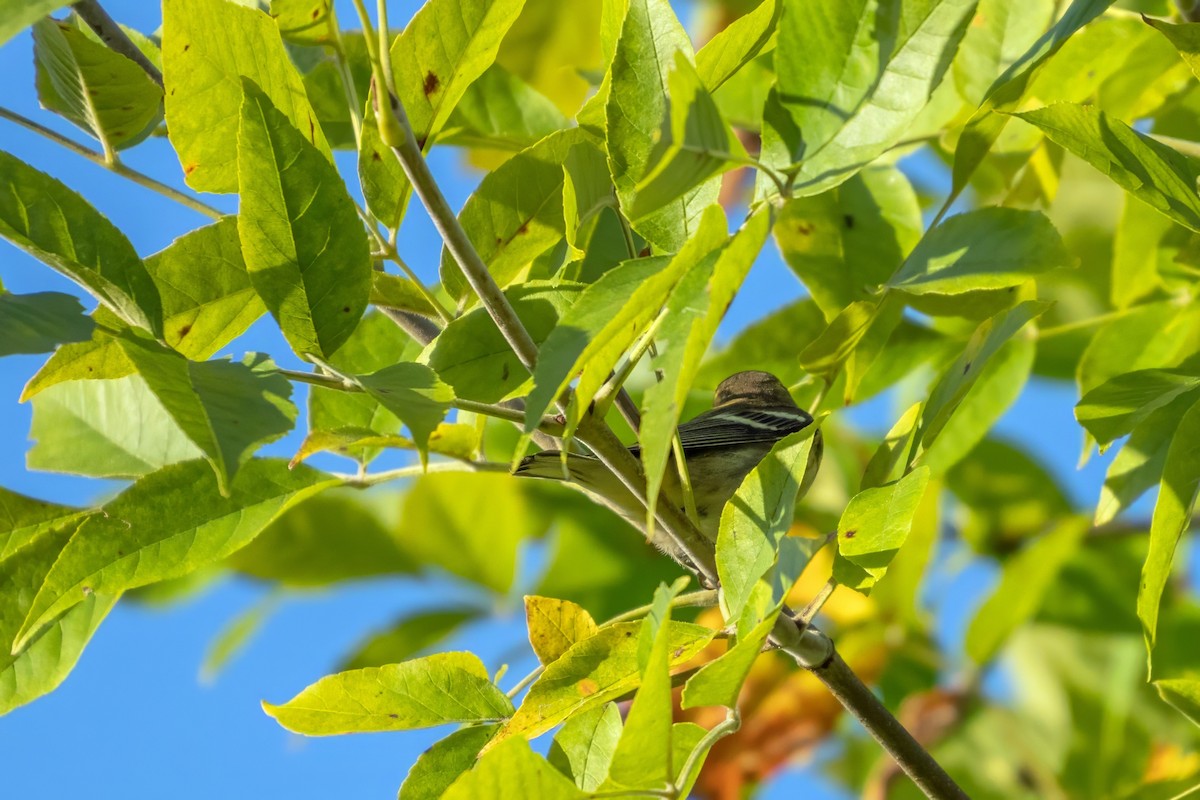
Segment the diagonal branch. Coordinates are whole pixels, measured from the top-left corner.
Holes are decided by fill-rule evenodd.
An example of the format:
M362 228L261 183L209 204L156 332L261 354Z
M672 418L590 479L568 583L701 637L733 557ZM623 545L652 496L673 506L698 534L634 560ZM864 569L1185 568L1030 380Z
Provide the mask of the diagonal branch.
M120 26L103 8L96 0L81 0L72 4L72 8L79 16L101 39L111 49L131 60L141 67L151 79L161 87L163 86L163 77L161 72L134 43Z

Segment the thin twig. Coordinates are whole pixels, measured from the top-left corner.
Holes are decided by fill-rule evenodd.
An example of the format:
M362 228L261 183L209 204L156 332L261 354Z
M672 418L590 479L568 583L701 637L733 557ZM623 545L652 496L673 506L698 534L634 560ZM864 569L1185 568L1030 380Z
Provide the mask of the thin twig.
M454 460L434 462L423 466L418 464L375 473L370 473L363 475L351 475L337 473L333 474L344 481L347 486L363 488L403 478L416 477L429 473L454 472L509 472L510 467L507 463L491 462L475 462Z
M112 19L96 0L81 0L72 4L72 8L87 25L114 51L136 63L160 87L164 86L163 76L161 72L132 41L116 21Z
M678 773L679 779L686 784L689 776L696 767L699 760L705 757L713 745L722 738L735 732L741 727L741 717L737 708L730 708L727 712L726 719L716 725L706 733L692 749ZM681 787L673 785L673 797L679 797Z
M104 168L135 183L160 194L212 219L219 219L226 215L222 211L131 168L118 161L109 162L102 153L97 152L49 128L4 107L0 107L0 118L6 119L46 138Z
M718 600L718 592L714 590L700 590L679 595L668 604L672 608L697 607L709 607L715 605ZM624 622L635 620L645 616L653 610L653 604L649 604L621 613L609 619L599 626L603 628Z
M796 618L806 626L810 625L817 614L832 595L838 584L833 578L830 578L817 594L805 607Z

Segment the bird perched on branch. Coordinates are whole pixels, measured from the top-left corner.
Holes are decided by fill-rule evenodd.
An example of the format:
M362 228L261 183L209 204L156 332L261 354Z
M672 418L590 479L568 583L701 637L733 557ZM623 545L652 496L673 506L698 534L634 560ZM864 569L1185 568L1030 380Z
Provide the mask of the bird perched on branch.
M744 480L779 440L812 424L813 417L798 407L778 377L763 371L743 371L726 378L716 389L713 408L680 425L678 429L702 534L711 541L716 541L722 509ZM561 451L547 450L525 457L514 471L514 475L568 481L645 532L646 507L598 459L591 455L567 454L564 465ZM669 467L664 478L659 502L671 502L681 509L685 508L677 470ZM815 432L805 483L815 474L823 447L819 431ZM662 532L657 530L651 541L661 549L675 556L674 549ZM628 449L634 456L641 455L636 444Z

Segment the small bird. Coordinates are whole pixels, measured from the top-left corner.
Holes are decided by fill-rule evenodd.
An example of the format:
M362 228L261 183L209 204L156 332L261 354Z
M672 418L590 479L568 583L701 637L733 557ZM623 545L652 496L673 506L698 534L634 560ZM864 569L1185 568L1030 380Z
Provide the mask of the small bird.
M678 431L692 486L702 535L715 543L722 509L748 475L779 440L812 424L813 417L798 407L782 383L771 372L743 371L726 378L716 389L713 408L680 425ZM644 533L646 508L596 457L570 453L565 457L569 482L626 519ZM525 457L513 472L519 476L564 480L562 453L556 450L547 450ZM676 469L667 468L660 497L683 509L682 493ZM666 553L679 557L666 536L657 530L651 541ZM808 464L819 464L823 444L817 431ZM641 455L638 444L628 448L634 456Z

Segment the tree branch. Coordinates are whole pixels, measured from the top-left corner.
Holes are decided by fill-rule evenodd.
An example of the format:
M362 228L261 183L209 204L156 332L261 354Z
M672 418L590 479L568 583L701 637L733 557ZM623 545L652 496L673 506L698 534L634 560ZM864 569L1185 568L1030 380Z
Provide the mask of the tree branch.
M72 4L72 8L79 16L101 39L111 49L136 63L160 88L164 85L162 73L132 41L120 26L102 7L96 0L81 0Z

